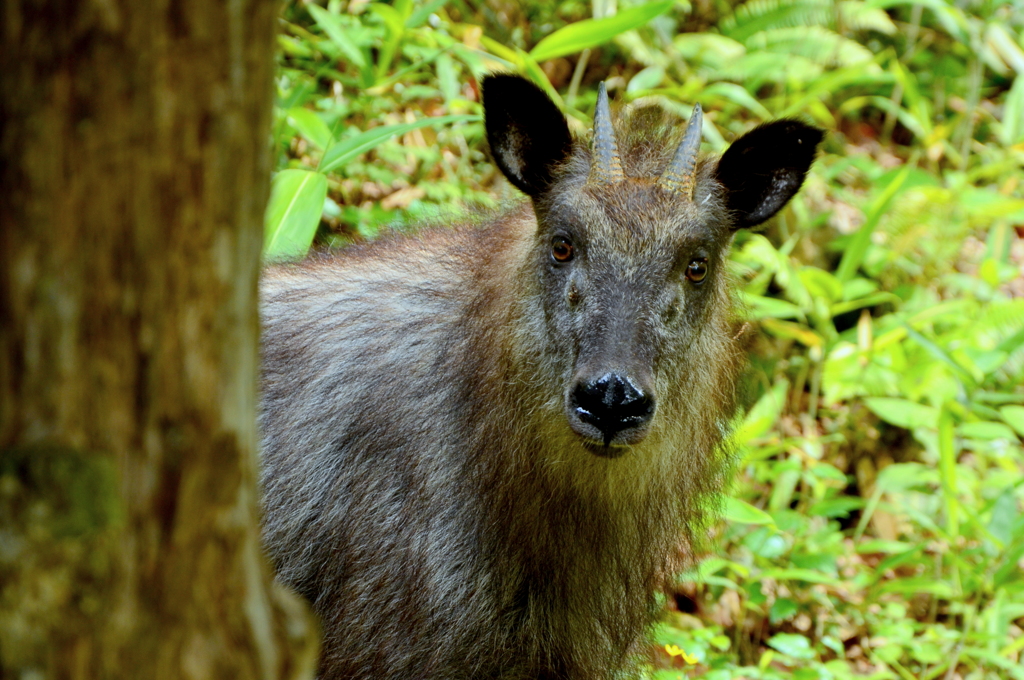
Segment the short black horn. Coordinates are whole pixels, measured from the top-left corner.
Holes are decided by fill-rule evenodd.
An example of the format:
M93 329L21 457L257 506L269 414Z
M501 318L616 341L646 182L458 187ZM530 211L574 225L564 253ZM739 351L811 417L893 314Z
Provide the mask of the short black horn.
M594 119L593 156L589 178L591 182L599 184L611 184L619 182L625 178L611 120L609 101L605 85L603 81L599 86L598 99Z
M695 183L695 174L696 162L702 134L702 110L699 102L694 108L683 137L670 163L658 181L658 185L666 190L683 194L688 200L692 200Z

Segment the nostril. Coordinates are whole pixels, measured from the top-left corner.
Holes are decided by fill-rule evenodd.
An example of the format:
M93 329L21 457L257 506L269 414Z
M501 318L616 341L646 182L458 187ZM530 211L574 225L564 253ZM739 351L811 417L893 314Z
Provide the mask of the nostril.
M595 380L577 383L572 396L577 415L582 421L595 427L601 431L607 445L618 432L641 425L650 418L654 410L654 401L630 380L616 374L608 373Z

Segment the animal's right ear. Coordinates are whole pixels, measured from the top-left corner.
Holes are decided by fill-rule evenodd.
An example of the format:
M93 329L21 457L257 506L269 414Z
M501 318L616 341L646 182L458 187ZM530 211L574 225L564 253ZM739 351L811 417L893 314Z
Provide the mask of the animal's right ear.
M492 154L497 165L510 182L529 196L536 197L546 191L552 183L555 167L566 159L572 149L572 140L565 118L557 107L538 86L519 76L507 74L485 76L482 86L486 133Z
M782 208L799 189L816 154L817 146L823 139L823 131L797 120L784 119L763 125L744 135L729 147L719 162L716 171L716 178L727 190L727 207L732 214L735 229L753 227L765 221Z

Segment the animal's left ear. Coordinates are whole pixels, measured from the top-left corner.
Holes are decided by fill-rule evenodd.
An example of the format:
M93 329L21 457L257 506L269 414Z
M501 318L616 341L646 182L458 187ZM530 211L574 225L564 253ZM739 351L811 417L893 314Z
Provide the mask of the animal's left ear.
M512 184L531 197L536 198L545 192L553 182L555 169L572 151L572 138L564 116L558 108L538 86L520 76L509 74L488 75L483 81L482 94L486 131L493 158L500 169Z
M781 209L799 189L816 154L817 145L823 140L823 131L796 120L784 119L760 126L743 136L731 145L719 162L715 173L717 179L727 190L727 206L732 214L735 228L748 228L762 223Z

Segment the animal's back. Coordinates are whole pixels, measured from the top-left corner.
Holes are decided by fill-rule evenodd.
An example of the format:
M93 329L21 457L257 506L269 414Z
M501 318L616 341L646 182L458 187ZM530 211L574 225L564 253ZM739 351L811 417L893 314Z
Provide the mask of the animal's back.
M491 286L486 252L508 255L510 245L535 228L531 215L522 212L488 226L428 231L415 237L396 237L339 253L319 255L301 264L272 266L265 272L261 286L263 322L261 408L265 542L283 580L307 597L322 617L326 639L322 667L329 677L461 676L478 663L463 654L495 607L487 599L478 523L485 520L476 502L475 454L481 450L481 418L494 413L477 407L484 385L473 363ZM444 629L427 650L411 638Z

